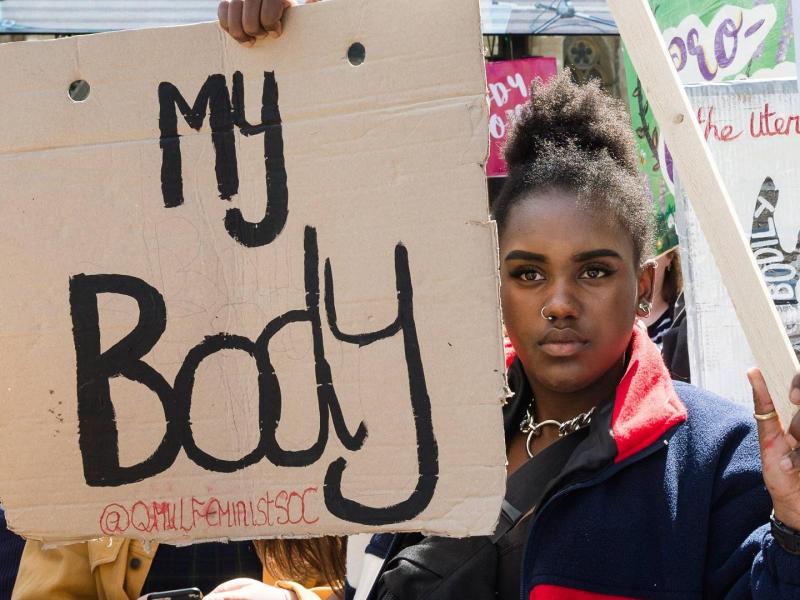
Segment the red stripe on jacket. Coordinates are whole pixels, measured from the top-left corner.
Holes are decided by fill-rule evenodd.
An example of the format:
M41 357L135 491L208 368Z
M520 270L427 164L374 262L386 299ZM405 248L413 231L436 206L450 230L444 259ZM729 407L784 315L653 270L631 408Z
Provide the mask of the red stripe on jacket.
M629 597L620 596L614 595L608 595L567 588L553 585L538 585L530 593L529 600L633 600Z

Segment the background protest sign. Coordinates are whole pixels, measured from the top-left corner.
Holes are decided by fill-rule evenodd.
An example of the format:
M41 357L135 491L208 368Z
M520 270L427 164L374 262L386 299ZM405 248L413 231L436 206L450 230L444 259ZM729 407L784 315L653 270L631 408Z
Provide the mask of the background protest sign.
M763 375L783 426L795 436L800 437L800 423L794 423L796 409L785 396L786 383L796 374L800 366L774 305L759 265L745 236L722 176L704 139L704 133L694 116L694 110L678 76L674 62L662 44L661 33L646 0L623 3L619 0L609 0L609 4L660 126L670 147L678 174L692 202L692 206L736 311L736 315Z
M795 350L800 346L800 314L797 291L800 224L800 189L797 164L800 157L800 97L794 80L775 80L688 86L687 92L696 110L696 116L722 177L729 185L732 203L768 289ZM745 379L729 376L734 372L742 372L756 363L727 291L720 285L721 277L695 216L679 185L677 190L679 206L686 218L678 219L686 287L693 383L749 406L752 402L752 393Z
M4 283L0 296L2 396L0 491L12 528L27 536L58 542L113 534L157 540L190 540L417 529L451 535L488 533L498 516L505 480L501 403L504 387L494 227L488 222L484 170L488 117L477 5L451 0L420 4L414 0L333 1L292 9L283 37L242 48L212 24L2 46L4 134L0 140L0 220ZM68 96L69 89L90 94L78 103Z
M776 0L769 3L757 0L687 0L679 2L668 0L648 0L679 78L683 84L698 84L743 79L765 79L795 75L791 4L789 0ZM627 52L624 54L632 122L636 136L643 173L647 176L656 209L657 237L656 253L660 254L678 245L678 239L675 229L675 192L672 159Z
M531 84L537 76L545 82L557 73L556 57L535 57L531 58L503 61L495 61L486 63L486 70L490 107L489 131L490 135L490 151L485 173L490 177L506 175L507 167L502 156L502 148L505 143L510 122L518 113L527 101L530 93Z

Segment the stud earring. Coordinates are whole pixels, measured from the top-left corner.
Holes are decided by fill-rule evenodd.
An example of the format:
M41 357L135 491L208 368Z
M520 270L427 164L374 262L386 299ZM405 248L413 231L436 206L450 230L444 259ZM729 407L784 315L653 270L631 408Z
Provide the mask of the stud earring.
M638 308L643 318L648 318L651 313L651 304L645 300L641 300L638 305Z

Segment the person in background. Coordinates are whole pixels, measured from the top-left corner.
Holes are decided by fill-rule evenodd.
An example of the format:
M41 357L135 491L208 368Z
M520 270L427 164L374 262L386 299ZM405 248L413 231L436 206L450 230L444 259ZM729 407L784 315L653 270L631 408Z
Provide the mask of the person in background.
M261 597L265 600L304 600L303 594L313 593L315 599L329 598L341 587L344 576L344 538L327 537L297 540L242 541L225 543L213 542L178 547L165 544L145 544L137 540L105 537L87 542L44 549L41 543L31 540L26 543L13 595L14 600L36 600L44 598L51 600L132 600L153 592L192 587L196 587L215 598L227 600L237 598L244 582L258 584L270 594ZM219 585L228 582L226 591L220 592ZM299 595L292 590L303 590Z
M677 247L655 257L654 296L650 314L643 319L651 339L661 350L665 363L670 371L673 379L687 383L691 382L691 375L688 348L686 308L683 291L684 282L682 272L680 254Z

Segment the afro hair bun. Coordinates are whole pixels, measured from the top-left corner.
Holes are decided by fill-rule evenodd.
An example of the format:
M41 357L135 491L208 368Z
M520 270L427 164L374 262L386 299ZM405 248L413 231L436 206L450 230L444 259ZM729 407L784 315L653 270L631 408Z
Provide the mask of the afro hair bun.
M573 82L569 71L565 69L545 84L538 77L532 84L529 101L515 120L504 148L504 156L510 170L524 167L538 160L554 146L579 148L589 154L600 153L604 150L622 168L632 174L638 173L637 156L629 116L621 102L611 98L601 89L598 80L593 80L583 85L577 85Z
M581 86L573 82L568 71L563 71L547 83L534 82L528 102L512 124L504 152L510 170L501 191L491 208L502 239L514 205L543 190L558 189L574 195L579 206L592 212L600 220L610 221L628 233L633 244L635 259L639 262L651 256L654 207L645 183L639 173L636 147L629 117L623 104L607 95L596 81Z

